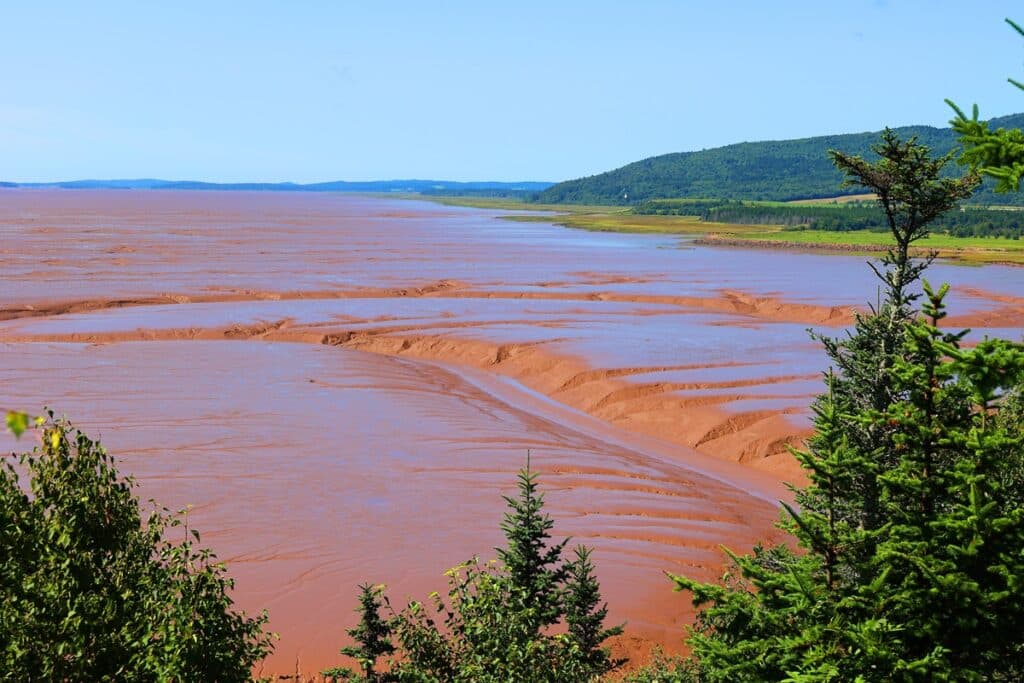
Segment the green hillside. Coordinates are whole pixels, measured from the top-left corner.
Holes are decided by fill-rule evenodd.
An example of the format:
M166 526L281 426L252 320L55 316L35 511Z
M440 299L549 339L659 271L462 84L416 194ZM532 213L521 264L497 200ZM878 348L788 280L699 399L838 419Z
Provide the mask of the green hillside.
M667 154L632 163L617 169L593 176L559 183L540 192L537 201L544 203L566 203L630 205L652 199L694 197L722 199L783 201L829 197L857 190L840 190L841 175L828 160L826 150L835 149L866 156L871 155L870 146L879 141L879 131L779 141L747 142L707 150ZM916 136L936 153L945 153L954 147L956 139L952 129L926 126L911 126L896 129L901 137ZM985 204L1024 204L1024 194L995 195L990 180L970 201ZM992 119L992 127L1024 128L1024 113Z

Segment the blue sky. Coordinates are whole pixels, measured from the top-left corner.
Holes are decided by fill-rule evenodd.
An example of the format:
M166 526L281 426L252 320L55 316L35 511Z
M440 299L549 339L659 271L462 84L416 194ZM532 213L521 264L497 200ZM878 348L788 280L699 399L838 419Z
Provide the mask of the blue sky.
M1024 111L1024 94L1006 83L1006 76L1024 77L1024 40L1003 23L1004 16L1024 20L1020 3L991 1L711 2L385 2L19 2L0 3L0 181L149 177L219 181L298 181L424 178L463 180L557 180L597 173L643 157L745 141L861 131L914 123L944 125L950 114L942 98L981 105L983 116Z

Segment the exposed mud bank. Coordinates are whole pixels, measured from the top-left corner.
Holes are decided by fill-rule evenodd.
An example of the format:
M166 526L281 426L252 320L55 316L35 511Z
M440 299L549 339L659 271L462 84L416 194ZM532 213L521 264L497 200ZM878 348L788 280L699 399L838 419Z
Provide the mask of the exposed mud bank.
M594 368L583 359L551 351L551 338L531 343L501 343L473 337L432 334L435 323L401 324L397 316L381 316L353 329L339 329L327 322L312 325L290 318L215 326L115 329L102 331L34 333L32 325L15 323L0 331L0 339L17 342L115 343L129 341L250 340L323 344L377 353L453 363L501 374L564 404L631 431L691 447L701 452L750 464L791 480L800 474L787 450L807 434L785 416L799 412L794 408L748 410L737 413L725 409L728 403L767 398L765 391L774 385L815 379L817 374L756 375L753 362L698 363L671 365ZM654 303L719 311L772 320L785 316L802 315L800 322L845 320L849 313L836 314L836 308L788 304L769 297L753 297L732 291L718 299L677 301L655 296L656 301L619 297L619 303ZM327 299L375 299L456 295L463 299L539 299L565 301L566 297L463 292L448 281L405 290L387 291L337 292ZM316 300L309 294L284 293L229 297L207 297L194 301L183 296L131 303L140 306L214 302ZM121 308L128 304L122 301L54 304L31 308L32 317L48 317L78 311L93 312ZM644 381L644 377L738 368L751 367L753 376L705 381ZM486 336L487 330L471 321L443 320L444 327ZM88 328L92 316L77 316L75 326ZM529 325L544 321L524 320L519 323ZM613 301L611 297L587 300ZM138 318L125 317L130 324Z
M190 507L190 525L200 530L236 578L238 604L251 613L266 607L281 640L265 671L290 672L298 659L307 673L336 662L344 628L352 627L357 583L368 581L386 582L396 603L444 588L444 570L478 553L488 558L501 540L502 495L514 491L514 475L530 449L560 535L594 547L599 577L614 620L629 621L629 635L619 646L632 657L643 657L652 643L678 649L682 627L693 614L664 577L665 570L714 579L722 563L721 545L741 550L770 531L782 487L743 467L626 434L589 416L558 406L487 373L321 345L189 340L93 344L39 343L4 346L4 403L21 407L49 402L99 437L141 484L140 499L154 498L174 509ZM22 446L0 435L3 450Z
M814 379L817 375L761 378L713 382L629 382L628 377L673 371L710 370L736 365L693 365L592 369L577 360L547 353L541 345L493 344L485 342L424 336L356 335L343 338L327 336L323 342L388 355L416 357L465 365L505 375L549 397L623 429L690 447L713 457L723 457L757 467L789 481L802 481L802 475L789 453L788 446L799 445L808 432L785 419L786 413L797 410L762 410L733 414L719 407L724 403L750 398L741 392L744 387L764 387L794 379ZM732 391L706 396L705 392Z
M130 307L196 303L214 303L324 299L361 299L411 297L469 298L476 299L515 299L563 301L604 301L622 303L657 304L682 308L741 315L771 322L790 322L814 325L839 326L851 324L857 308L850 306L830 306L788 302L772 296L758 296L736 290L723 290L718 296L690 297L663 295L634 295L600 291L586 294L576 294L568 292L520 291L495 291L477 290L457 281L441 280L424 286L386 289L369 288L332 291L237 292L199 295L171 294L151 297L45 302L0 308L0 321L22 318L43 317ZM550 287L550 283L541 283L537 287Z

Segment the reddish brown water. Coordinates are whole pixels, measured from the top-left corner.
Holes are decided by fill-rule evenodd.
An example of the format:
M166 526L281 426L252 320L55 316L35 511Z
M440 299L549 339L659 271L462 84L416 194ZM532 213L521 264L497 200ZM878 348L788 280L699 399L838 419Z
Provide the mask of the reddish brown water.
M140 481L142 495L173 507L192 506L191 518L238 578L237 600L249 611L266 606L281 640L267 670L292 670L297 657L307 672L335 662L362 580L388 583L396 600L442 588L444 569L498 544L502 500L530 448L560 531L592 546L614 618L630 620L626 650L639 653L651 641L676 646L690 614L683 597L672 594L663 569L712 579L721 568L720 544L741 550L770 532L783 477L799 476L784 448L807 431L806 404L818 390L825 359L804 330L809 326L837 334L875 289L862 258L687 246L676 238L590 233L498 220L493 212L444 208L419 202L320 194L30 191L0 191L0 408L52 406L101 436ZM975 332L1021 337L1024 270L1005 267L967 268L939 264L929 274L958 284L950 301L955 323L985 326Z

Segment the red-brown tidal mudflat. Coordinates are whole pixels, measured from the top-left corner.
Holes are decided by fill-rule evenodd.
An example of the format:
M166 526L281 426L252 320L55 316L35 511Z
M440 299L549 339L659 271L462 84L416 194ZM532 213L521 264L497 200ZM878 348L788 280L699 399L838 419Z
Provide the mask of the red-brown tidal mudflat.
M805 328L839 334L876 289L862 258L699 247L671 237L598 234L498 220L494 213L401 200L309 193L264 193L0 190L0 408L37 409L46 403L99 435L141 483L141 493L171 507L192 506L191 518L238 578L237 598L247 610L267 607L281 639L267 671L315 670L331 663L353 616L357 582L386 582L397 600L442 588L444 569L500 543L501 494L514 488L514 473L531 449L560 531L592 546L614 619L629 619L627 650L640 653L650 642L676 647L690 614L685 598L672 594L662 569L712 578L721 570L720 544L741 550L770 532L783 480L799 476L785 447L807 433L807 403L818 390L826 360ZM979 326L975 333L1020 338L1024 320L1024 270L1007 267L973 268L936 264L929 278L954 283L951 324Z

